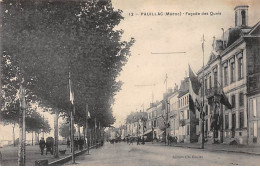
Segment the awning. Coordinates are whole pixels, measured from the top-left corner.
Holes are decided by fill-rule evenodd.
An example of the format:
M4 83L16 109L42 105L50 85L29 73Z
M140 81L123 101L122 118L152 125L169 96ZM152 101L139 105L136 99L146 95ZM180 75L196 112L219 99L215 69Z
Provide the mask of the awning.
M146 133L145 131L143 135L146 135L150 133L151 131L152 133L152 129L147 130Z

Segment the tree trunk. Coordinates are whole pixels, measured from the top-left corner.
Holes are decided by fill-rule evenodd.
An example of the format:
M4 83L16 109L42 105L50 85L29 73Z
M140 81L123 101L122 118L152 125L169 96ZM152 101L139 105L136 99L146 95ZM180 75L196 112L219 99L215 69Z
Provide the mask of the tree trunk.
M77 124L78 132L78 140L80 137L80 126L81 125Z
M13 144L15 148L15 131L14 133L15 127L15 122L13 125L13 132L12 130L13 134Z
M32 147L33 145L33 130L32 132Z
M58 146L58 120L59 112L57 111L55 112L54 125L54 158L58 158L59 157Z
M86 126L83 126L83 134L84 146L86 149Z
M23 153L24 149L23 134L23 114L21 109L20 113L19 122L19 144L18 159L18 166L23 166Z

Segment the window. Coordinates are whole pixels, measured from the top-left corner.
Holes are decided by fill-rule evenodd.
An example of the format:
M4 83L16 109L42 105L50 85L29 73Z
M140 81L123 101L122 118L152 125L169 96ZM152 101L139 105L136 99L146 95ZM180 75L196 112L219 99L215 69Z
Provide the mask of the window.
M235 12L235 26L237 26L237 12Z
M246 25L246 18L245 11L243 10L241 11L242 21L242 25Z
M242 57L238 59L238 78L241 79L243 78L243 57Z
M235 95L232 95L232 108L235 108L236 105L234 104L236 103L235 99Z
M212 87L211 76L209 76L209 89L213 88Z
M242 110L240 113L240 120L239 118L240 122L240 129L242 129L244 125L244 112Z
M208 89L207 82L207 78L204 80L205 84L205 94L207 89Z
M188 109L187 111L187 119L191 118L190 117L190 115L189 117L190 113Z
M191 126L187 125L187 135L189 135L190 131L190 127Z
M184 111L183 113L184 115L184 119L187 119L187 111Z
M229 116L227 115L225 115L225 129L228 129L229 127Z
M217 77L218 75L217 71L215 69L214 74L214 87L217 87L218 85Z
M254 130L253 135L255 137L257 137L257 123L255 121L253 124L253 132Z
M240 107L244 106L244 95L245 94L241 93L239 95L239 105Z
M227 86L228 84L228 67L226 65L224 68L224 85Z
M256 98L254 98L253 101L253 116L256 117L257 108L256 105L257 107L256 102Z
M230 66L230 67L231 72L230 70L231 77L230 81L232 84L235 80L235 64L233 61Z
M199 125L196 125L196 135L199 135L200 131L199 129Z
M205 120L205 128L204 130L207 134L208 130L208 120Z

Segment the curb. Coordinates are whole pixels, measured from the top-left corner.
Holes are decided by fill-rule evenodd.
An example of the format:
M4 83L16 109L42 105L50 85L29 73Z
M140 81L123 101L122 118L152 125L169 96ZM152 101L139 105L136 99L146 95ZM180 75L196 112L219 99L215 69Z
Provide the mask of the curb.
M245 154L254 155L260 156L260 153L247 152L243 151L228 150L224 149L210 149L206 148L202 149L199 147L195 147L183 146L179 145L181 146L176 146L172 145L172 147L179 147L184 148L199 149L205 151L212 151L210 152L219 151L226 152L237 153L241 153Z
M63 164L71 160L72 160L72 155L71 155L64 157L55 161L48 163L48 166L55 166ZM75 157L83 154L89 150L87 149L85 149L79 152L75 153ZM92 146L90 146L89 149L92 149L96 147L96 145Z

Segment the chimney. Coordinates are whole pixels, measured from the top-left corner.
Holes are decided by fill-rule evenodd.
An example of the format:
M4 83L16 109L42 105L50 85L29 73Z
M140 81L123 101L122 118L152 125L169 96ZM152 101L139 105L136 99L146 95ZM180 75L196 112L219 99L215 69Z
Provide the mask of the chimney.
M216 40L215 52L216 50L217 52L221 50L223 50L223 41L221 40Z

